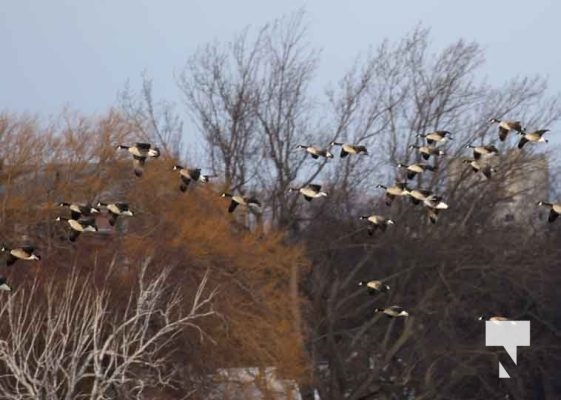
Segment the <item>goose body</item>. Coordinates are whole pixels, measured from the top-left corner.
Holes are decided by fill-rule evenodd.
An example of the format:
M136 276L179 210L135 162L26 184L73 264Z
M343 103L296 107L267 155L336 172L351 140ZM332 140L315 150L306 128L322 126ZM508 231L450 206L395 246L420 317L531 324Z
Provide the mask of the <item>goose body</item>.
M252 197L247 197L239 195L234 195L225 192L221 194L221 197L227 197L231 199L231 201L228 210L229 213L233 213L239 204L240 205L250 208L256 211L260 211L262 205L256 198Z
M491 156L498 155L499 151L494 145L485 145L479 146L467 145L466 148L474 149L473 150L473 156L475 160L479 159L483 156Z
M428 144L431 145L438 142L443 142L447 140L452 140L451 133L451 132L443 130L439 130L428 133L423 134L419 134L416 136L425 138Z
M390 290L390 288L391 287L379 280L372 280L370 281L360 281L357 285L362 286L367 287L369 294L375 294L379 292L386 292Z
M462 162L469 164L473 172L478 173L476 172L481 172L487 179L491 179L492 173L496 173L497 171L495 168L490 165L486 164L483 164L475 159L466 159Z
M386 205L390 207L395 197L400 196L404 196L408 195L408 191L405 183L396 182L393 186L388 187L380 184L376 185L376 188L381 188L385 190L386 198Z
M414 179L417 174L420 174L426 171L431 171L431 172L436 170L436 167L433 166L429 164L421 163L415 163L408 165L404 163L398 163L397 166L398 168L402 168L406 169L407 173L407 179Z
M310 154L312 158L317 159L320 157L328 158L332 158L334 157L332 153L331 153L327 150L316 146L304 145L297 145L296 148L299 149L303 149L308 153Z
M0 251L8 253L8 256L6 262L7 266L13 265L17 260L36 261L40 260L41 258L39 255L35 254L35 248L32 246L23 246L15 248L10 248L3 246Z
M317 184L309 184L299 188L289 188L289 191L299 191L307 201L311 201L315 198L323 197L327 197L327 193L323 191L321 191L322 186Z
M377 313L382 313L391 318L402 317L406 317L410 314L401 307L396 305L393 306L391 306L384 308L376 308L374 311Z
M521 125L520 121L502 121L496 118L491 118L488 122L495 123L499 123L499 138L501 141L505 141L509 132L514 131L522 133L523 129Z
M70 210L72 219L77 219L83 216L90 216L91 214L100 213L99 209L88 204L70 203L65 202L61 202L57 205L60 207L66 207Z
M523 148L525 144L529 142L536 143L540 142L544 143L548 143L548 140L543 137L544 134L550 130L548 129L541 129L543 130L538 130L533 132L527 133L521 133L522 137L519 142L518 144L518 148L521 149Z
M139 177L143 174L145 162L148 157L156 158L160 156L160 150L148 143L137 142L134 146L122 145L118 145L117 149L127 150L133 157L133 163L134 171L135 175Z
M417 188L415 189L410 189L408 190L408 194L411 198L412 203L416 205L419 204L424 201L427 197L432 195L432 191L424 189Z
M369 216L361 216L360 219L368 221L368 233L371 237L376 229L380 229L382 232L386 230L388 225L392 225L396 222L380 215L371 215Z
M550 209L550 212L548 218L548 222L551 223L555 221L559 216L561 213L561 203L550 203L548 202L540 201L536 204L539 206L543 206L546 207Z
M332 142L331 141L330 146L341 146L341 148L340 157L343 158L350 154L352 155L356 155L361 154L368 155L368 152L366 147L362 145L357 145L345 143L336 142Z
M100 202L96 203L98 207L105 207L109 215L109 222L111 226L114 226L119 216L133 216L134 214L132 210L130 210L128 203L120 202L108 203Z
M410 149L417 149L417 150L425 160L427 160L432 156L440 156L445 155L445 152L440 149L436 147L430 146L424 146L414 145L414 144L409 146Z
M203 183L208 183L210 178L215 176L213 175L201 175L201 168L186 168L179 165L174 165L173 170L179 171L180 179L181 179L180 190L185 193L191 181L197 181Z

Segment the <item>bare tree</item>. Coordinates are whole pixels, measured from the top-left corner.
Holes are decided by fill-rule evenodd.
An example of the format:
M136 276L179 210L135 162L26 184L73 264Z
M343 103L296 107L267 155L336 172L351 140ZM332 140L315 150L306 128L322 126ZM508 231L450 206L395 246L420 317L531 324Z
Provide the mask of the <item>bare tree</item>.
M169 345L175 337L187 329L193 329L200 334L201 341L207 337L198 322L213 315L212 302L215 292L205 288L209 276L205 275L192 299L191 309L184 309L183 294L176 288L169 288L169 270L164 270L149 280L147 270L150 261L146 260L139 271L137 287L129 296L124 308L113 305L111 292L104 288L96 289L90 275L84 279L75 269L64 282L35 280L28 288L21 288L5 302L0 311L0 317L4 321L0 343L0 355L2 374L0 381L0 395L6 399L67 399L142 398L145 388L171 386L177 378L168 365L173 349Z
M182 151L183 132L183 123L180 117L175 110L175 106L172 102L162 101L158 102L154 99L153 88L153 81L145 72L142 77L142 87L139 93L135 93L128 84L124 90L119 93L119 109L131 123L131 127L134 128L137 134L137 138L151 142L161 147L168 156L178 159Z

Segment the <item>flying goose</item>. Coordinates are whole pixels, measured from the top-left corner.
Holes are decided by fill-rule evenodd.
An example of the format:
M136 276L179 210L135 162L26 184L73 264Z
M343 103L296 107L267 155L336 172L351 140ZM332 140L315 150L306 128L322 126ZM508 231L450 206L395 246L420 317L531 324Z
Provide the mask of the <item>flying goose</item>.
M60 207L68 207L71 213L71 219L77 219L83 216L89 216L95 213L100 213L100 209L93 207L89 204L69 203L65 202L61 202L57 204Z
M548 222L551 223L555 221L561 213L561 203L552 203L541 201L537 202L538 207L539 206L544 206L549 208L550 210L549 216L548 218Z
M431 145L437 142L443 142L447 140L452 140L454 139L450 136L451 132L443 130L439 130L428 133L420 134L415 135L418 137L422 137L425 138L428 144Z
M56 218L56 221L66 221L70 227L71 231L69 236L69 240L73 242L77 239L80 234L84 232L97 232L97 226L89 221L79 220L74 219L70 218L60 217L60 216Z
M379 292L386 292L390 290L390 286L386 284L379 280L373 280L369 281L360 281L357 286L365 286L367 289L369 294L373 295Z
M114 226L119 216L133 216L134 214L130 209L128 203L119 202L111 203L105 203L100 201L97 203L97 207L105 207L109 215L108 219L111 226Z
M395 224L394 220L378 215L372 215L368 216L361 216L360 219L368 221L368 233L371 237L375 230L379 228L383 232L386 230L388 225Z
M132 146L123 145L119 145L115 148L127 150L133 157L133 162L134 172L137 177L142 176L146 159L150 157L156 158L160 156L160 150L148 143L142 143L138 142Z
M509 319L505 317L501 316L497 316L486 314L482 314L478 319L478 320L491 321L509 321Z
M409 316L409 313L402 308L402 307L395 305L384 308L377 308L373 311L376 313L383 313L388 317L392 318L401 317L405 317Z
M433 194L432 191L424 189L417 188L415 189L406 189L408 190L407 195L410 196L411 200L413 204L417 205L424 201L425 201L425 199Z
M357 145L338 142L334 141L330 143L330 146L341 146L341 148L340 157L343 158L350 154L353 155L361 154L368 155L368 152L366 147L362 145Z
M522 129L520 121L502 121L496 118L492 118L488 121L491 123L499 123L499 138L501 141L505 141L509 132L513 130L517 132L522 133L523 129Z
M408 193L405 183L396 182L393 186L388 187L381 184L377 184L375 188L381 188L385 190L386 200L386 205L390 207L393 201L396 196L406 196Z
M231 201L228 210L229 213L233 213L239 204L248 207L246 208L252 209L259 212L262 205L256 198L252 197L247 197L239 195L233 195L229 193L225 192L221 194L221 197L226 197L231 198Z
M404 163L398 163L397 166L398 168L402 168L406 169L407 173L407 179L414 179L417 174L421 174L425 171L436 171L436 167L428 164L422 163L415 163L408 165Z
M437 209L442 210L447 209L450 207L445 203L443 201L442 196L434 195L436 194L431 194L424 199L423 202L424 205L429 208Z
M12 288L9 286L5 277L0 277L0 291L8 291L8 292L12 291Z
M299 188L292 188L294 187L289 188L289 192L294 191L299 191L307 201L310 201L315 198L323 197L327 197L327 193L323 191L321 191L322 186L317 184L309 184Z
M478 173L476 172L481 172L487 179L491 179L492 173L496 173L497 171L495 168L488 164L482 164L476 160L474 159L466 159L461 162L469 164L473 172Z
M190 168L186 168L180 165L174 165L173 170L179 171L180 179L181 179L180 190L185 193L191 181L198 181L204 183L209 183L209 178L216 177L216 175L201 175L201 168L196 168L192 169Z
M468 148L473 149L473 156L475 160L479 160L482 156L491 156L498 155L499 151L494 145L484 145L480 146L468 145L465 147Z
M548 143L548 140L544 138L543 137L544 134L550 130L548 129L542 129L533 132L527 133L524 130L522 134L521 132L522 137L519 142L518 145L518 149L522 149L527 142L531 142L535 143L540 142Z
M447 204L442 201L442 197L432 194L426 198L423 202L423 204L427 210L427 212L430 222L434 224L437 222L440 211L444 210L449 208Z
M317 159L320 157L330 158L334 157L332 153L331 153L327 150L316 146L304 145L297 145L296 148L299 149L305 149L306 152L310 154L312 158Z
M23 246L15 248L10 248L3 246L0 251L9 253L6 261L6 265L9 266L13 265L17 260L39 261L41 258L39 255L35 254L35 248L32 246Z
M423 159L428 160L432 154L433 157L434 156L438 156L445 155L445 152L440 149L436 147L428 146L421 146L413 144L408 147L411 149L417 149L421 154L423 158Z

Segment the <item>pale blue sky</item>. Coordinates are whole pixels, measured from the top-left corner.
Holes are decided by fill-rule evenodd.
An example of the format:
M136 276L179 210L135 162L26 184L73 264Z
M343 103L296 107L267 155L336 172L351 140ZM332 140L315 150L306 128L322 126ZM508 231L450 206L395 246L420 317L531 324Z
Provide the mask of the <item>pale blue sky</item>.
M116 94L128 79L138 88L143 69L153 77L157 97L169 100L179 100L173 77L196 47L213 39L228 40L237 32L248 25L258 26L302 7L306 9L312 43L323 49L318 77L319 85L336 81L349 66L357 53L379 43L385 37L397 40L419 23L431 28L435 49L461 37L479 42L486 51L487 63L483 71L493 83L499 83L518 74L540 74L549 76L552 92L561 91L561 54L558 43L561 37L561 2L552 0L518 1L448 1L440 0L418 1L362 0L348 1L294 0L275 1L253 0L208 0L204 1L170 0L155 1L141 0L0 0L0 111L25 111L42 115L57 114L65 105L84 113L103 112L116 103Z

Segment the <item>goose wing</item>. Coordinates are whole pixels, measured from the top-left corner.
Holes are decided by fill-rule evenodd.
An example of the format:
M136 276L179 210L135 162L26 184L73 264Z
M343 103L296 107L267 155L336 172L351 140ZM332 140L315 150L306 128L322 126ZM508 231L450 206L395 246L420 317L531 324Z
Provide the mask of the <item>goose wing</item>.
M134 172L137 177L138 177L142 176L146 159L146 157L144 157L134 156L133 163Z
M9 266L13 265L17 260L17 257L16 257L10 253L9 253L6 260L6 265Z
M559 214L553 210L553 207L550 211L548 218L548 222L551 223L555 221L558 218Z
M151 148L151 144L150 143L138 142L137 141L136 146L137 148L143 150L149 150Z
M314 191L318 192L321 191L321 187L323 186L316 184L309 184L306 186Z
M507 137L509 130L501 126L499 126L499 138L501 141L505 141Z
M233 213L236 208L237 208L238 204L236 201L232 200L230 203L228 210L229 213Z

